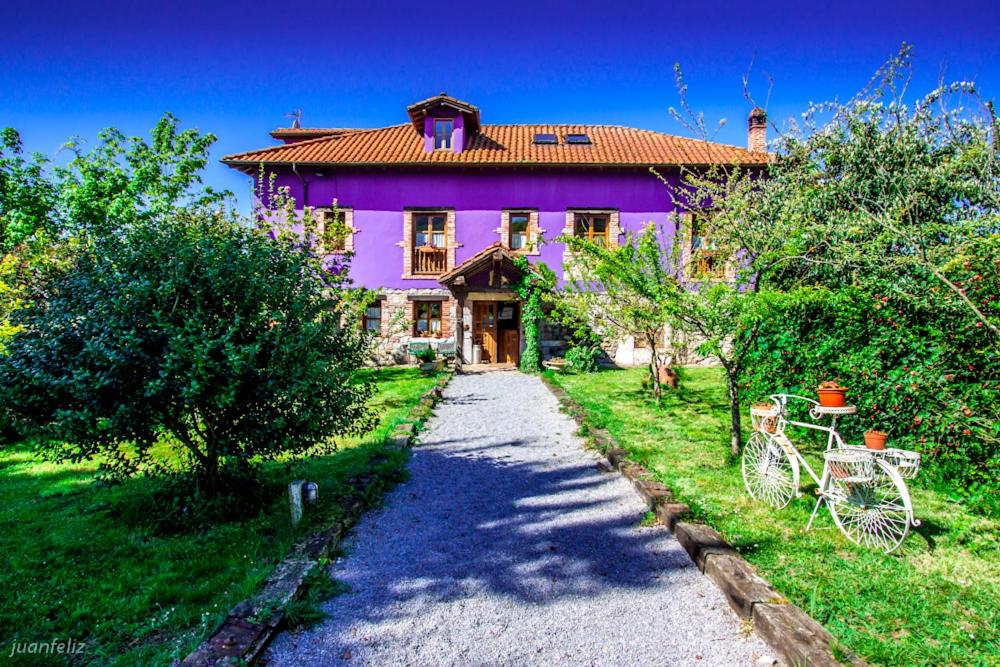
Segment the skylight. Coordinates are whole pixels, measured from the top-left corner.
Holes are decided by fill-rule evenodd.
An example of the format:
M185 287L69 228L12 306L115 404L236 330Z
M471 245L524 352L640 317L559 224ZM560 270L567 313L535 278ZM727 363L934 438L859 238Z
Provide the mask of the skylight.
M535 144L557 144L557 136L553 133L537 133L534 135L533 142Z
M574 133L565 135L565 144L591 144L592 142L589 135L581 133Z

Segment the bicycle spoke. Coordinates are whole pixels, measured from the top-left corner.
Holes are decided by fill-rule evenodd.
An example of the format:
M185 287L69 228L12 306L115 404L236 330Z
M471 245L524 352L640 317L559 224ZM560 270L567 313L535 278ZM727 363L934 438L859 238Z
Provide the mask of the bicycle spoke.
M772 438L758 432L751 437L744 450L742 463L743 477L748 492L752 497L763 500L774 507L783 507L791 500L797 489L797 470L785 449Z
M902 481L894 477L883 464L877 462L867 475L868 481L847 483L836 478L832 480L830 489L826 492L827 504L838 526L848 539L863 547L880 549L889 552L898 547L907 534L910 523L909 510Z

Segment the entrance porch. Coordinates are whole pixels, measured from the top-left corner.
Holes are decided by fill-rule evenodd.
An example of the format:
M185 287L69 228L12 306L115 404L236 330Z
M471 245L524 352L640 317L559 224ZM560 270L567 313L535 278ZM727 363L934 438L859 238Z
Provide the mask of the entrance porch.
M521 275L507 249L498 243L489 246L441 277L438 281L449 290L457 302L458 359L462 364L517 365L523 350L524 338L519 297L511 286Z

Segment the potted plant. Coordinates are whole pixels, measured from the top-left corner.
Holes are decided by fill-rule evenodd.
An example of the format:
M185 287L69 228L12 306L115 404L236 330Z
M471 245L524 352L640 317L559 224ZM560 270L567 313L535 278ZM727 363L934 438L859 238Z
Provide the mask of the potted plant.
M443 367L443 362L437 359L436 351L432 348L428 346L417 351L414 355L421 364L421 370L426 373L440 371Z
M825 407L846 407L846 394L847 388L839 385L836 381L825 381L821 382L817 390L819 398L819 405Z
M876 430L870 430L865 432L864 437L865 446L870 449L875 450L884 450L888 436L884 432Z

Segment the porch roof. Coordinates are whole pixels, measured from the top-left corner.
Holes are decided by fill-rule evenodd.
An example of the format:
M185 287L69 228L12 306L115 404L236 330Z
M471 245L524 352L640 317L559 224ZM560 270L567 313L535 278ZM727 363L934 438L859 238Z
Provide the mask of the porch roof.
M496 242L486 247L438 278L439 283L451 289L459 288L468 290L477 288L472 279L481 274L489 272L486 289L510 289L509 285L512 279L518 278L521 273L514 263L512 254L502 243Z

